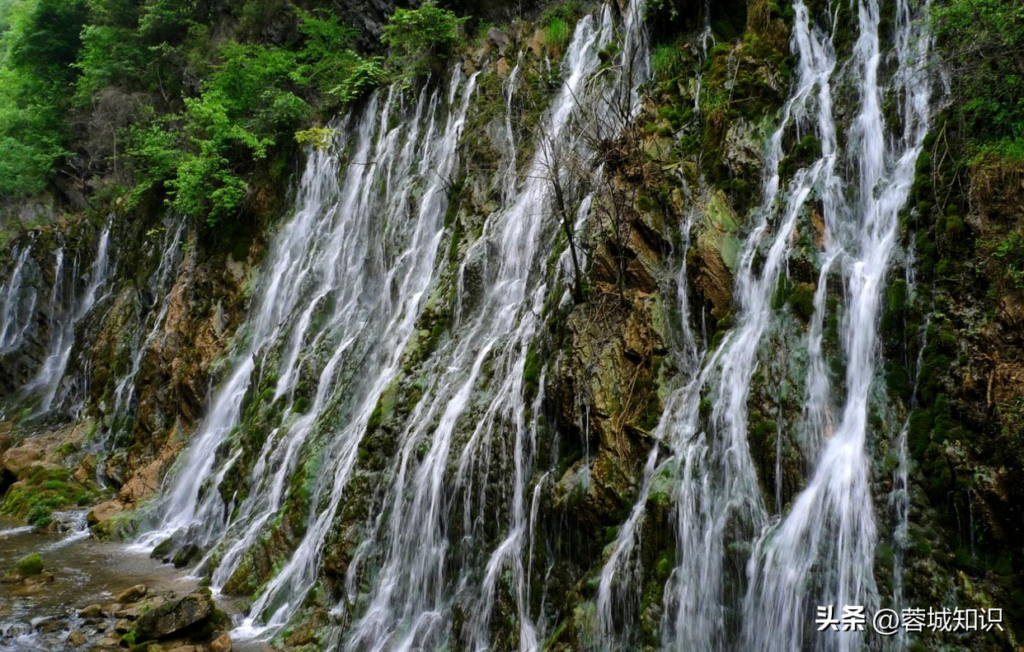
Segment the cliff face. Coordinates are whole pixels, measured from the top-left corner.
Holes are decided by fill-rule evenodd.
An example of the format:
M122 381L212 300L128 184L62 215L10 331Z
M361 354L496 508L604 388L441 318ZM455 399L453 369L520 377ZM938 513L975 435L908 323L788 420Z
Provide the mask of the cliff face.
M1012 650L1024 621L1021 532L1024 477L1021 257L1007 242L1024 232L1022 169L1001 159L977 158L968 169L949 167L963 143L946 135L957 99L944 96L930 62L928 18L895 2L864 12L799 1L791 7L752 1L672 4L530 7L514 20L496 6L459 8L481 19L443 77L383 88L346 108L322 146L286 152L252 175L242 223L215 230L148 204L88 197L88 210L67 210L10 239L2 255L0 385L3 510L46 527L52 511L88 505L94 535L152 542L158 556L194 567L223 592L252 599L252 626L288 649L371 649L382 640L439 649L813 649L813 607L841 595L875 607L1003 608L1005 629L965 638L945 631L899 639L917 649ZM391 6L350 4L339 8L375 43ZM885 641L869 635L857 649L883 649Z

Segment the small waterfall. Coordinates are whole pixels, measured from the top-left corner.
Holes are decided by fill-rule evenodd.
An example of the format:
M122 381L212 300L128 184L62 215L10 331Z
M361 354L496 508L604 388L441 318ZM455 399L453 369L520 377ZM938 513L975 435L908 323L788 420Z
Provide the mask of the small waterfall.
M401 214L394 212L405 206L412 184L419 179L428 181L415 220L415 231L405 239L408 247L384 274L396 290L397 302L381 306L380 320L366 324L390 344L364 377L368 391L355 393L356 407L352 419L332 438L335 458L318 479L311 505L317 505L323 497L327 505L319 514L311 512L306 534L288 562L270 583L251 610L251 618L243 625L242 634L273 631L288 622L315 581L324 551L323 546L355 466L358 449L370 418L382 394L397 376L404 350L414 335L415 320L434 280L432 270L444 230L442 219L448 205L444 185L457 162L456 149L475 86L476 74L465 83L459 103L455 103L463 79L457 68L449 85L448 115L439 134L436 118L442 103L437 90L428 104L422 96L419 105L428 105L428 114L418 116L406 126L413 131L409 134L381 129L376 151L389 158L396 155L404 174L391 177L398 185L400 202L391 202L386 216L390 228L397 227L390 222ZM420 150L414 148L421 118L428 123ZM350 192L366 193L361 180L354 180ZM397 147L403 135L409 137L404 148ZM388 123L386 114L381 117L380 126ZM345 350L337 349L334 355L339 357ZM267 625L256 625L258 618Z
M249 320L247 337L235 358L237 364L215 396L212 409L178 466L161 500L159 528L141 538L146 545L177 532L206 547L221 540L213 582L216 588L228 580L270 517L279 512L288 482L309 439L325 438L323 470L309 496L310 513L305 538L250 612L273 629L292 615L316 577L322 546L356 459L357 449L378 399L395 377L431 284L447 206L446 185L456 163L455 151L475 84L475 76L466 81L457 70L449 83L447 103L440 88L411 102L397 89L375 95L365 108L338 125L339 141L326 151L313 151L300 184L297 213L275 238L263 287ZM240 421L243 398L260 375L272 373L274 363L279 371L272 394L287 403L285 423L269 434L256 461L247 495L227 522L218 487L241 449L219 460L216 454ZM318 421L328 408L344 410L351 418L338 432L327 431ZM316 391L308 407L298 405L299 382L311 378ZM265 631L263 625L247 625L238 633Z
M51 333L48 351L43 366L25 388L26 393L39 394L39 402L35 410L36 414L44 414L50 411L58 394L70 357L74 341L75 327L89 312L97 300L97 293L107 280L109 269L110 222L100 235L84 294L77 301L72 293L69 315L61 311L60 324L51 324ZM55 280L53 295L51 299L55 308L60 299L60 291L62 274L58 274ZM63 263L63 250L57 256L57 268L60 273ZM72 278L77 279L77 259ZM74 288L74 280L70 287Z
M745 637L751 649L771 651L801 648L807 618L815 605L864 605L869 614L879 602L872 572L876 534L870 484L867 446L869 398L878 358L877 325L881 293L895 243L897 216L910 191L916 161L929 125L930 86L924 66L930 39L922 21L900 0L896 14L897 69L890 90L905 109L903 131L899 137L888 138L881 109L882 94L887 90L880 85L879 5L875 0L861 0L858 4L860 35L853 54L859 70L860 112L851 128L849 141L860 146L850 153L859 171L858 184L852 184L848 214L854 227L841 236L849 256L842 269L847 292L847 310L843 325L842 342L846 357L846 398L835 432L824 442L814 472L784 519L761 538L751 564L751 587L746 604ZM825 633L818 638L816 648L841 651L865 648L864 638ZM807 583L812 567L820 577L812 586ZM910 42L920 49L911 56L903 46Z
M170 306L171 290L181 258L181 239L185 229L185 220L180 220L173 230L167 229L164 234L159 262L156 271L152 274L150 283L155 300L160 302L160 306L154 316L152 312L141 324L143 328L152 314L152 323L145 337L139 342L137 336L133 349L130 367L119 380L115 388L113 412L115 419L130 410L135 391L135 382L147 352L162 330ZM113 443L111 439L116 433L110 432L104 445L108 449Z
M23 293L23 287L26 263L29 261L32 250L31 244L19 251L13 250L16 261L8 278L0 288L0 352L8 351L18 348L21 344L27 331L31 327L37 294L33 288Z

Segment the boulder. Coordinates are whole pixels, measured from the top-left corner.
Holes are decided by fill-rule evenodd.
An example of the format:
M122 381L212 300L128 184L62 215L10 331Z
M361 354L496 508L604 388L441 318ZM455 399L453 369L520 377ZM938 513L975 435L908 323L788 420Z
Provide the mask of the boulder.
M122 603L134 603L146 595L147 591L147 587L142 584L138 584L122 591L116 598L117 602Z
M69 633L67 639L66 638L68 644L75 647L80 646L86 643L87 639L83 632L79 630L74 630Z
M227 632L222 632L216 636L208 645L210 652L231 652L232 646L232 642L230 636Z
M88 512L87 517L87 523L92 527L113 517L121 513L124 509L123 504L116 500L112 500L97 505Z
M141 614L141 609L137 606L120 609L114 614L115 618L121 619L136 620Z
M165 638L183 630L204 622L214 614L214 606L208 591L206 592L194 592L176 600L172 600L143 614L136 622L135 635L135 640L147 640Z
M28 468L38 462L42 456L42 451L34 446L25 445L20 447L10 449L5 452L2 458L2 465L4 469L16 477L20 477Z
M99 618L103 615L101 605L97 604L92 604L81 609L78 613L79 616L86 619L92 619Z
M9 569L0 580L4 583L16 583L21 582L30 577L40 575L43 571L44 566L43 561L38 553L33 553L20 559L13 565Z
M177 551L173 558L173 565L177 568L181 568L192 565L194 562L198 561L202 554L202 550L194 544L187 544Z

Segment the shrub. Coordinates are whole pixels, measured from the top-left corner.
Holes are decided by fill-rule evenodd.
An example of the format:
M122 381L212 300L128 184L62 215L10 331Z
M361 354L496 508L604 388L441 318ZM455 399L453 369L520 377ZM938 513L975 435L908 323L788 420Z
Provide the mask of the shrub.
M563 52L570 41L571 37L571 31L567 22L562 17L554 17L547 25L544 31L546 45L553 50L557 52Z
M655 47L651 54L651 68L655 79L662 80L669 80L675 78L683 72L683 66L684 60L681 45L677 43L672 43L668 44L662 44Z
M387 64L399 79L411 80L438 71L454 52L459 40L461 27L467 19L458 17L452 11L440 8L430 0L417 9L396 9L384 28L381 41L390 49Z

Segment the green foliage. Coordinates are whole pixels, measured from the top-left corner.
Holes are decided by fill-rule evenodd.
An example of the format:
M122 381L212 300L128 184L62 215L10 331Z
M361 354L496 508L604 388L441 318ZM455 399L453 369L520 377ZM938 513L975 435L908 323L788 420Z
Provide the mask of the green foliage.
M1015 286L1018 291L1024 292L1024 237L1014 230L996 246L993 256L1000 260L1004 265L1004 273L1007 279Z
M545 44L550 48L558 52L562 52L568 44L572 35L570 26L562 17L556 17L550 20L544 30L545 40Z
M974 149L1012 156L1018 160L1024 160L1024 5L1016 0L952 0L932 9L932 19L936 33L942 44L947 66L951 69L959 120L974 143Z
M9 514L26 519L32 526L43 527L51 523L53 511L88 504L93 498L93 494L85 487L74 480L65 468L48 468L39 466L33 468L23 482L17 484L9 489L0 508L0 513Z
M71 67L81 46L80 32L86 16L86 9L83 0L26 0L10 6L9 25L0 42L0 172L0 197L19 197L41 192L56 162L65 155L70 132L65 116L67 104L67 86L73 82L76 73Z
M12 567L15 572L23 577L28 577L38 575L43 572L44 564L42 557L37 553L32 553L19 559Z
M662 80L669 80L674 78L681 74L684 70L684 59L682 47L680 43L670 43L657 45L651 53L651 69L655 79Z
M300 20L299 29L306 38L303 49L297 57L298 64L291 77L296 83L314 87L323 94L331 95L343 102L355 101L379 84L383 76L382 60L377 57L367 59L362 57L349 47L356 35L356 31L343 24L340 19L323 10L311 14L297 9Z
M458 17L452 11L440 8L431 0L416 9L397 8L384 28L381 40L390 50L387 62L388 68L400 79L412 80L439 70L447 58L454 53L460 38L461 25L468 19Z
M112 163L131 175L130 207L148 196L163 196L175 210L212 225L240 214L255 173L274 148L291 141L293 134L319 112L333 114L339 104L356 101L378 86L385 77L382 57L362 57L352 48L356 33L328 11L305 12L287 0L250 0L234 11L242 23L235 35L257 32L275 21L294 20L289 35L270 46L222 37L220 11L194 0L8 0L0 12L0 198L22 197L43 191L56 166L73 152ZM424 24L424 40L439 57L453 44L442 36L450 13L431 6L405 14L414 24ZM71 132L69 121L98 133ZM408 38L395 48L412 56Z
M312 128L296 132L295 137L297 142L302 145L309 145L319 151L325 151L329 146L336 132L334 129L326 128Z

